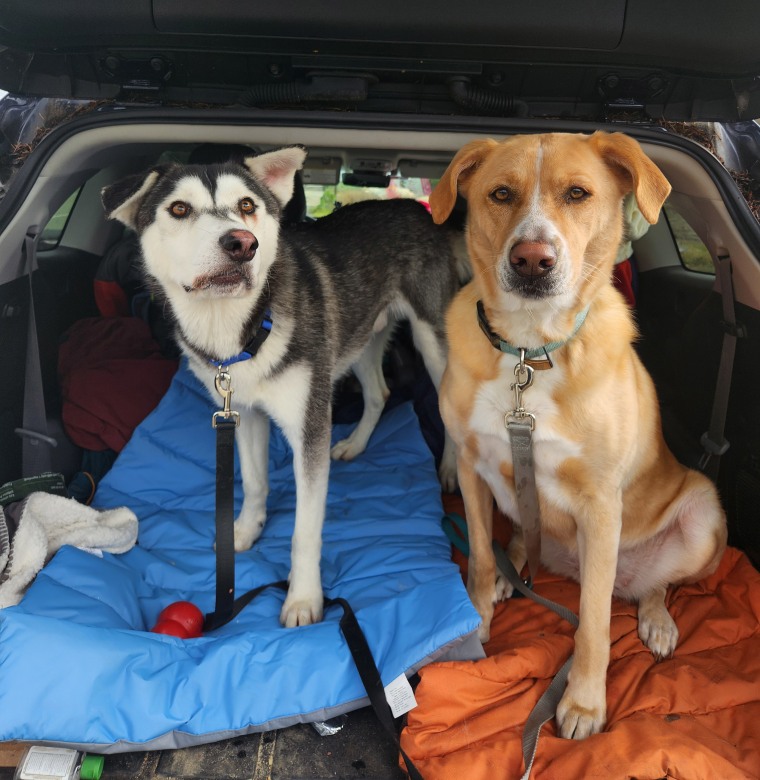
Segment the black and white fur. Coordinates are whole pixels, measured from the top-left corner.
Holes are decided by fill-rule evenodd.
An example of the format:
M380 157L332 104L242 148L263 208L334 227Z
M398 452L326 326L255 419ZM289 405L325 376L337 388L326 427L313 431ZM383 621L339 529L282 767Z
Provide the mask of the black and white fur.
M266 517L269 417L278 423L293 449L297 500L289 589L281 614L281 622L288 627L320 621L323 610L320 571L321 539L330 464L331 398L334 381L352 369L363 387L364 413L354 432L332 448L332 458L351 459L363 451L389 394L380 365L395 320L409 319L416 345L437 388L446 363L443 314L458 286L456 262L447 230L436 226L421 205L406 201L368 202L345 207L315 223L280 229L280 213L293 194L295 172L301 168L307 152L296 145L246 159L244 164L158 167L103 189L103 201L107 215L136 230L139 236L146 274L157 284L176 323L178 341L192 369L216 401L214 360L222 361L240 353L256 330L262 312L268 304L273 322L272 331L255 358L229 366L234 393L231 407L241 413L238 443L245 499L235 525L235 549L247 550L260 535ZM444 489L452 490L456 483L455 452L447 436L439 473Z

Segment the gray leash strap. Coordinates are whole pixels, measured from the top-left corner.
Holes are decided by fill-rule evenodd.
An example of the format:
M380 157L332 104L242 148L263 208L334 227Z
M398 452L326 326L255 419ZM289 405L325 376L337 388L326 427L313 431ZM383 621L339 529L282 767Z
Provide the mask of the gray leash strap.
M528 716L522 736L522 748L525 770L520 780L528 780L536 754L539 736L543 725L554 717L560 700L564 692L573 658L572 653L557 673ZM578 617L568 608L540 596L530 589L520 577L502 547L494 540L493 548L498 568L514 588L525 596L550 609L574 626L578 627Z
M528 418L524 421L513 418L507 422L507 428L510 439L513 463L514 477L521 528L523 532L531 581L535 581L540 563L541 549L540 524L540 511L536 486L532 444L533 418Z
M522 394L533 382L533 369L525 363L525 351L520 349L520 360L515 368L515 382L512 386L515 396L515 408L505 415L505 423L510 439L519 517L526 549L531 583L535 582L541 557L540 509L536 485L532 443L532 435L535 424L535 416L525 410L522 401ZM525 770L520 780L528 780L536 754L539 735L544 724L555 716L557 706L564 692L573 658L572 654L557 673L528 716L522 736L522 748ZM501 546L494 542L493 548L498 568L514 588L525 596L550 609L574 626L578 627L578 617L571 611L563 606L537 595L521 578Z

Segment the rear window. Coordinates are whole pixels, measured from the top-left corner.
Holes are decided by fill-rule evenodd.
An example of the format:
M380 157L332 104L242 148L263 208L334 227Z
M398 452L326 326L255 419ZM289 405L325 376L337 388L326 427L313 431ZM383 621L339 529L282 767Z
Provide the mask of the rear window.
M43 230L40 238L39 247L41 250L48 249L52 249L58 246L80 192L82 188L77 188L65 201L51 218Z
M307 202L307 215L316 218L325 216L341 206L365 200L383 200L399 198L415 199L425 204L437 180L417 178L391 177L389 187L360 187L341 184L305 184L304 188Z
M709 250L681 214L669 204L665 204L664 211L671 233L673 237L683 266L693 272L714 274L714 264Z

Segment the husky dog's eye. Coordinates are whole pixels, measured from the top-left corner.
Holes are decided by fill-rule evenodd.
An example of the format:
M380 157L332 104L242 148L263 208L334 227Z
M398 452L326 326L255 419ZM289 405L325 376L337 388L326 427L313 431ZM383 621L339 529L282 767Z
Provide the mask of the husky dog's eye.
M511 202L513 198L513 194L509 188L505 186L496 188L491 194L490 197L495 201L503 203Z
M252 214L255 210L255 205L253 201L249 198L243 198L239 204L240 211L245 214Z
M190 213L191 209L190 205L184 202L180 201L175 201L170 205L169 210L170 214L175 217L180 218L186 217Z
M590 195L586 190L579 186L572 186L567 192L566 196L568 200L572 200L579 201L584 199Z

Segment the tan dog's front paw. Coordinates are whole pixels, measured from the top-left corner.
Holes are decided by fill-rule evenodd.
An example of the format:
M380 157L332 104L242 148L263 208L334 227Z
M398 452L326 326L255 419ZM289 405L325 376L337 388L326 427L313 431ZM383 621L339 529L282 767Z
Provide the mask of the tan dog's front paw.
M604 690L600 700L594 702L594 696L584 696L581 701L573 695L569 685L557 708L556 717L561 737L568 739L584 739L593 734L599 733L604 727L606 720L606 704Z
M639 602L638 615L638 633L641 640L651 651L657 660L669 657L673 654L679 638L679 632L673 619L665 607L664 602L652 599Z
M471 593L470 596L471 600L481 618L481 623L477 631L478 638L483 645L490 640L490 628L494 610L493 603L483 604L479 604L475 599Z

